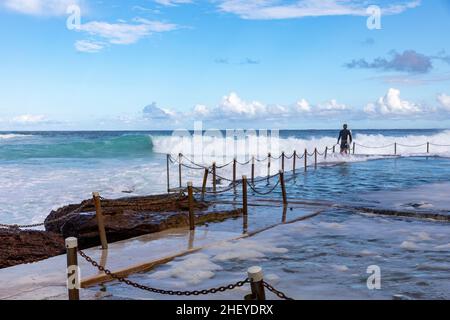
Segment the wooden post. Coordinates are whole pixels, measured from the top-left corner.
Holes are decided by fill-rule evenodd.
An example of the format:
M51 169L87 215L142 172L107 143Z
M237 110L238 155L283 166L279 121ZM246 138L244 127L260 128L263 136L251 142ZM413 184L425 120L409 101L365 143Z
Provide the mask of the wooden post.
M212 166L212 170L213 178L212 176L213 182L213 192L216 192L216 162L213 162Z
M205 168L203 180L202 187L202 198L203 200L206 192L207 176L208 178L209 169L207 168Z
M271 153L268 153L268 165L267 170L268 168L267 177L267 183L269 183L270 174L271 158Z
M318 154L317 148L315 148L314 154L315 163L314 165L316 170L317 168L317 164L318 158L317 160Z
M296 166L296 162L297 154L296 150L294 150L293 157L293 174L295 175Z
M427 143L427 153L429 153L430 148L430 144L428 141Z
M357 143L353 142L353 156L355 153L355 148L356 144Z
M169 166L169 159L170 155L168 153L166 156L166 161L167 177L167 192L170 193L170 183Z
M307 160L308 154L307 149L305 149L304 154L304 170L306 173L307 169Z
M181 193L182 183L182 164L181 166L182 160L182 155L183 154L179 153L179 160L178 158L179 162L179 185L180 191Z
M236 183L236 167L237 161L235 157L233 160L233 183L234 187Z
M283 203L285 205L287 205L287 200L285 184L284 179L284 173L281 169L279 172L279 177L282 191Z
M193 189L193 187L192 182L188 182L187 185L188 191L188 195L189 213L189 222L190 230L195 230L195 226L194 209Z
M328 148L326 145L324 153L324 159L327 159Z
M251 172L251 182L253 186L254 184L255 168L255 158L253 155L252 159Z
M243 232L246 233L248 228L248 213L247 186L247 178L244 174L244 176L242 176L242 188L243 212Z
M93 194L93 198L95 206L96 212L96 217L99 233L102 249L108 249L108 245L106 235L104 223L102 210L101 205L100 197L98 192L94 192Z
M65 243L67 256L67 280L68 296L69 300L79 300L80 277L78 264L77 259L77 252L78 248L77 239L78 238L70 237L65 239Z
M282 155L282 163L281 170L283 170L284 172L285 158L285 153L283 150Z
M394 143L394 154L397 155L397 143Z
M252 294L252 298L255 300L266 300L265 293L265 291L263 281L263 275L262 268L258 266L253 266L248 269L248 278L250 279Z

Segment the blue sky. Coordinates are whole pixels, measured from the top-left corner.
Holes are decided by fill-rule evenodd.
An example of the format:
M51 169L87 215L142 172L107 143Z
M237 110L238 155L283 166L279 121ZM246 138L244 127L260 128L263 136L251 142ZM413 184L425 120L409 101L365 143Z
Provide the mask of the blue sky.
M143 0L121 1L61 0L0 0L0 36L3 45L0 51L0 130L88 130L192 128L194 121L202 120L205 128L334 128L344 121L350 123L353 128L450 128L450 4L445 0L422 1L414 0L377 1L337 0L247 0ZM381 29L369 29L367 7L374 4L381 9ZM77 25L67 12L68 7L80 9L81 24ZM76 29L67 28L67 20Z

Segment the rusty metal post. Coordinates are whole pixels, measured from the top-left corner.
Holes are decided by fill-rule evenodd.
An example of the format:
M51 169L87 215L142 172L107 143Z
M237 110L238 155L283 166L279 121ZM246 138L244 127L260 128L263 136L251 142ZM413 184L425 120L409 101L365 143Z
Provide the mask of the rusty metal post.
M212 176L213 182L213 191L215 194L216 190L216 162L213 162L212 166L212 170L213 178Z
M205 168L204 173L202 185L202 200L204 199L206 191L207 177L208 177L209 169L207 168Z
M268 153L268 165L267 170L268 168L267 177L267 181L269 184L270 175L271 159L271 153Z
M166 161L167 177L167 192L170 193L170 181L169 166L169 162L170 156L168 153L166 156Z
M324 158L326 161L327 158L328 148L326 145L324 153Z
M356 144L357 143L353 142L353 156L355 154L355 150Z
M282 191L283 203L285 205L287 205L287 200L285 184L284 177L284 171L280 170L279 173L279 177Z
M244 176L242 176L242 193L243 207L243 232L246 233L248 228L248 209L247 190L247 178L244 174Z
M65 243L67 256L67 280L68 296L69 300L79 300L80 277L78 264L77 257L77 253L78 247L77 238L70 237L65 239Z
M429 153L430 149L430 144L431 143L427 142L427 153Z
M283 170L284 172L285 160L285 153L283 150L282 155L282 161L281 170Z
M397 155L397 143L394 143L394 155Z
M307 149L305 149L304 154L304 170L306 173L307 169L307 160L308 154Z
M296 150L294 150L293 155L293 174L295 175L296 166L296 162L297 154Z
M335 152L335 149L336 145L333 145L332 151L334 155Z
M317 168L317 164L318 160L317 156L318 158L318 153L317 148L315 148L314 153L314 162L315 160L314 166L316 170Z
M263 281L263 275L262 268L258 266L253 266L248 269L247 273L250 280L252 293L252 298L256 300L266 300L265 293L265 291Z
M98 192L93 192L93 198L95 206L96 212L96 217L99 233L102 249L108 249L108 245L106 235L102 210L100 198L100 196Z
M180 191L181 193L182 185L182 163L181 165L182 161L182 155L180 152L178 158L179 166L179 185Z
M188 195L189 213L189 222L190 230L195 230L195 226L194 207L193 189L193 185L192 182L188 182L187 185L188 191Z
M236 170L237 160L235 157L233 160L233 184L235 187L236 183Z
M251 172L251 181L252 185L254 185L255 169L255 158L253 155L252 159Z

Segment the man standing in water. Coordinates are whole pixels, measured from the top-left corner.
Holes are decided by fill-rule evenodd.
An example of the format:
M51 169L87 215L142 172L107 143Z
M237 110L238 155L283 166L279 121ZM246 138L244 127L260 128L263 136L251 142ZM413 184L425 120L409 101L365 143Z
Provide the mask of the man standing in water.
M347 154L349 150L351 144L353 140L352 141L352 136L351 131L347 129L347 124L344 124L343 126L343 130L340 131L338 139L337 144L340 144L340 153L343 154Z

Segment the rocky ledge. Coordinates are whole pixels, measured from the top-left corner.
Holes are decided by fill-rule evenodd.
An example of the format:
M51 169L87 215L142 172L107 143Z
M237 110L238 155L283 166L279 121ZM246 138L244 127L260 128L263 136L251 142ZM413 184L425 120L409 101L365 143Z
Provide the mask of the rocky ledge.
M71 236L78 238L80 248L92 247L100 244L94 204L92 200L86 200L78 204L71 204L51 212L45 220L45 231L26 231L11 229L0 229L0 240L2 244L0 248L0 268L6 267L18 264L32 262L65 253L64 238ZM171 228L185 227L189 225L188 212L188 197L175 194L161 195L123 198L115 200L102 200L101 202L107 239L109 243L134 237L141 235L165 230ZM206 223L222 221L228 218L234 218L242 215L242 210L238 209L226 211L211 211L209 203L201 201L194 201L195 219L197 225L201 225Z

